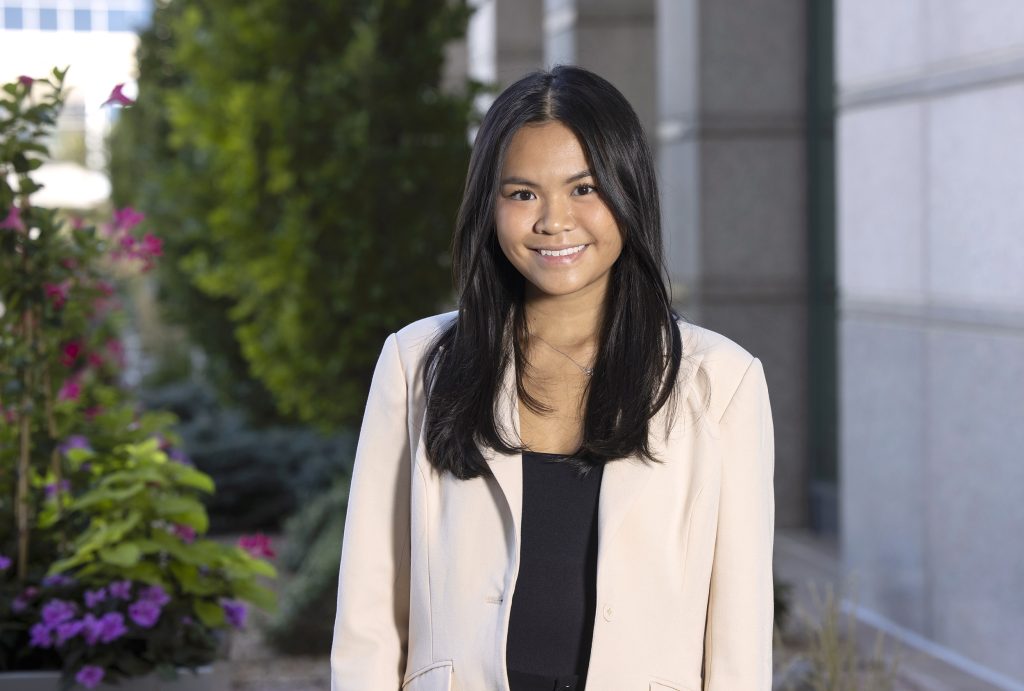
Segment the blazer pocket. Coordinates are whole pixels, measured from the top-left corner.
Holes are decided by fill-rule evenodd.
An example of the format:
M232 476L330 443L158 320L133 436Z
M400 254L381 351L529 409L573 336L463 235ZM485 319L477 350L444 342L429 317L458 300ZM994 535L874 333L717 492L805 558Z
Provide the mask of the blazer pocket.
M401 687L401 691L452 691L453 662L451 659L432 663L413 672L406 677Z
M650 678L649 691L694 691L694 690L679 683L661 678Z

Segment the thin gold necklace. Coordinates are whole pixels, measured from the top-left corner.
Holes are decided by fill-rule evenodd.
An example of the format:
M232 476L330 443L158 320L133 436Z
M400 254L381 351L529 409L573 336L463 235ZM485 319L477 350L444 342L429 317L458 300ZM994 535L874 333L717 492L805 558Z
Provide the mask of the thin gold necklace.
M530 333L531 338L534 336L538 339L567 358L571 361L588 376L592 376L593 372L593 368L581 365L573 358L548 342L537 334Z

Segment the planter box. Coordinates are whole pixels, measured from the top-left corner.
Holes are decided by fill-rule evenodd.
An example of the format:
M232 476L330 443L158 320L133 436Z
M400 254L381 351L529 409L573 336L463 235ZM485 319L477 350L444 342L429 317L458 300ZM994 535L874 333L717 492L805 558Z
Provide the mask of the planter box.
M92 691L227 691L231 688L230 667L227 662L219 662L215 664L197 668L195 673L188 669L180 669L178 681L164 681L153 675L122 680L117 684L101 684ZM60 672L55 671L0 672L0 691L60 691ZM86 687L77 685L73 689L82 690Z

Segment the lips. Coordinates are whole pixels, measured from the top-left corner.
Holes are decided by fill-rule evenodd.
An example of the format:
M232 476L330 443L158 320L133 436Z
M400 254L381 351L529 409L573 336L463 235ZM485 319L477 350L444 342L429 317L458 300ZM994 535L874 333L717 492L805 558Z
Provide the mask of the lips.
M557 266L575 263L581 257L585 254L589 244L584 244L580 250L566 254L560 255L546 255L541 253L540 249L533 250L538 259L545 265ZM573 247L580 247L580 245L572 246Z

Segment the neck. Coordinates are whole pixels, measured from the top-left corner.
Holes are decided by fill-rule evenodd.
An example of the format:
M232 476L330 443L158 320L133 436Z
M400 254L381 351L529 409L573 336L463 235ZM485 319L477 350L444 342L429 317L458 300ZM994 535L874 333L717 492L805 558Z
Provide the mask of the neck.
M524 306L527 327L528 331L555 346L570 348L583 348L594 347L598 344L604 309L603 295L595 291L584 290L568 295L527 294Z

